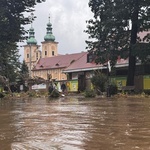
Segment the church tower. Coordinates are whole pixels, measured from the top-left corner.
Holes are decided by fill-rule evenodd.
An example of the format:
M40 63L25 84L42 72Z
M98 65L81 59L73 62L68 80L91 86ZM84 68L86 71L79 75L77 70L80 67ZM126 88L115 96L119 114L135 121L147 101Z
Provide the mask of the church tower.
M47 24L47 29L46 27L47 31L46 34L44 38L44 42L42 42L42 58L51 57L56 56L58 55L57 46L58 42L55 42L55 38L53 34L52 33L52 24L50 22L50 16L49 18L49 22Z
M31 24L31 28L29 30L29 38L27 40L27 45L24 46L24 59L26 64L27 64L29 71L29 75L31 78L32 74L31 76L31 71L38 59L39 60L41 57L41 53L39 49L37 49L41 46L37 45L37 42L34 35L35 34L34 29Z

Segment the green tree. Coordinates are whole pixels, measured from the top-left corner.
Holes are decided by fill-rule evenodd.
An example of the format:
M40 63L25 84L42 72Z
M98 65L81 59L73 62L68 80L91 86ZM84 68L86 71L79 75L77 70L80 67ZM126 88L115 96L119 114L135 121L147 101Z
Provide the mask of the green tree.
M23 75L28 76L29 74L28 66L26 64L24 60L23 59L23 63L21 65L21 69L20 73Z
M25 62L23 59L23 63L22 61L20 71L18 77L20 78L20 82L23 84L25 84L25 81L27 81L29 77L29 72L28 67Z
M15 80L14 79L15 74L13 74L16 70L20 64L19 62L19 58L17 46L17 42L21 41L27 37L25 37L26 31L24 25L28 24L31 22L29 18L27 17L25 17L24 12L26 12L26 13L34 11L34 6L38 3L45 1L46 0L1 0L0 3L0 75L7 77L11 81Z
M4 51L0 57L0 75L4 76L9 79L10 82L14 82L17 75L17 72L20 67L19 57L18 53L20 51L17 49L11 50L13 49L7 50L9 49L5 49L5 53Z
M20 71L18 73L17 79L18 85L22 85L23 86L23 90L26 91L28 90L27 81L28 83L29 76L29 72L28 67L23 59L23 62L21 64Z
M148 0L140 1L142 0L89 0L89 6L94 14L94 19L89 20L86 32L89 34L89 38L93 40L87 42L87 46L89 50L93 51L97 57L96 62L104 64L109 60L111 60L111 65L115 65L118 56L121 56L123 58L128 58L129 62L127 80L127 85L134 85L134 79L136 63L136 58L138 57L143 59L141 60L145 60L150 53L150 48L149 44L144 48L141 47L140 51L137 51L137 47L139 47L139 43L145 41L149 42L149 38L148 34L142 39L139 35L140 32L147 31L150 29L150 1ZM141 57L142 51L146 51L147 55Z
M94 75L91 79L91 81L94 87L97 91L101 93L102 92L106 91L107 82L108 80L106 75L98 71L96 71Z

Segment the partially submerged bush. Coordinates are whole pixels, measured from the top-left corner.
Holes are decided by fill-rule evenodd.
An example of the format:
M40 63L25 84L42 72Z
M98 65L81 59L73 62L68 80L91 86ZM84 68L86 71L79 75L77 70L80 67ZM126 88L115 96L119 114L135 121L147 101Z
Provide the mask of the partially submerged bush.
M108 75L106 75L102 73L97 71L93 77L92 76L91 81L94 87L95 91L97 91L97 94L104 94L102 93L107 91L110 95L110 96L113 95L117 94L118 90L117 85L114 83L109 83L111 82L107 80L109 80L107 76Z
M111 83L110 88L109 86L110 90L110 95L114 95L117 94L118 90L117 85L115 83Z
M49 96L55 98L59 97L60 95L60 93L56 90L54 89L53 91L49 92Z
M49 96L50 97L56 98L60 96L60 95L59 91L52 86L53 85L50 85L48 90Z
M148 89L143 91L146 95L150 95L150 90Z
M97 91L104 92L105 90L107 80L107 76L104 74L100 72L96 72L96 73L91 79L91 81L94 86L94 87Z
M29 91L28 94L29 97L36 97L36 92L34 91Z
M86 96L84 97L89 97L89 98L97 96L96 95L96 94L94 90L86 90L84 94Z
M0 93L0 98L6 97L5 96L5 94L1 92Z

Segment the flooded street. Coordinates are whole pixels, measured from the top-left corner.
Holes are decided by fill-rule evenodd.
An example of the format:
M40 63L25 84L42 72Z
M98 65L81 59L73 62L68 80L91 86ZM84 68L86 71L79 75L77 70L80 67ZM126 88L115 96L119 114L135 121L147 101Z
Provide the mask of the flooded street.
M43 98L39 98L26 100L7 101L1 100L0 105L0 150L150 150L150 99L137 99L81 99L71 97L73 98L61 98L57 100L47 100Z

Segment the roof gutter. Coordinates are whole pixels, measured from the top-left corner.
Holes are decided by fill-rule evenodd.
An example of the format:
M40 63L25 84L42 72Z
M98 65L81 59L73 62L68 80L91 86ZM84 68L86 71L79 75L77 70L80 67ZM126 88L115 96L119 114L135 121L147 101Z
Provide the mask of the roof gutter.
M88 68L76 69L64 70L61 72L66 73L76 72L85 71L90 71L100 69L107 69L107 66L97 66L99 67ZM116 68L127 67L128 65L128 63L124 63L126 64L116 64L115 66ZM141 63L136 63L136 65L141 65Z

